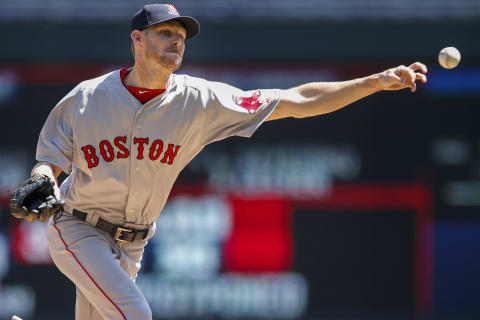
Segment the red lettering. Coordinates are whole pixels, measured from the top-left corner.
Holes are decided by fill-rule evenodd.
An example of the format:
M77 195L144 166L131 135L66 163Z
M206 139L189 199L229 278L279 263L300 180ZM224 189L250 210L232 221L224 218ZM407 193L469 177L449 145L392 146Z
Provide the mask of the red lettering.
M84 155L88 165L88 168L92 168L97 166L99 162L99 159L97 155L96 154L96 149L91 145L87 145L81 148L81 149L84 153Z
M118 152L117 153L117 159L122 158L128 158L129 156L129 151L123 144L124 144L126 143L127 139L126 135L122 137L117 137L114 139L114 143L117 148L121 150ZM121 142L124 143L122 144L121 144Z
M143 155L144 148L144 144L148 144L149 142L149 138L136 138L135 136L134 140L134 144L138 144L138 150L137 159L141 160L144 158Z
M160 156L162 152L163 148L163 141L159 139L156 139L152 144L150 148L149 156L150 160L154 161L158 159Z
M115 159L128 158L130 155L130 151L127 146L127 136L114 137L113 144L108 140L102 140L99 144L99 151L103 159L107 162L111 162ZM91 145L87 145L80 148L83 152L89 168L93 168L98 166L100 158L97 154L97 151L95 147ZM148 156L149 159L153 161L160 159L164 148L165 143L160 139L155 139L150 146ZM165 151L161 160L162 163L166 163L172 165L176 157L181 146L179 145L169 144ZM137 151L138 151L136 159L140 160L144 160L144 149L149 146L149 137L141 138L133 137L133 143L137 145ZM118 148L117 153L115 148Z
M167 157L168 159L168 164L171 165L172 165L175 158L180 147L181 146L174 146L173 144L169 144L168 147L168 148L165 152L163 159L160 161L163 163L167 163ZM175 147L175 149L173 152L173 148Z
M111 162L115 158L115 154L113 148L111 144L108 140L102 140L99 145L100 152L103 158L106 162Z

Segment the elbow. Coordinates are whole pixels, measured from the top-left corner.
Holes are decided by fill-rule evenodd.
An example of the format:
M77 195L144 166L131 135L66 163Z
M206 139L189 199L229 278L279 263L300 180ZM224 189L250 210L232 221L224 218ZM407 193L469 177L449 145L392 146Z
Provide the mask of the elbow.
M318 107L317 97L311 96L307 96L303 94L295 88L282 91L282 98L281 102L277 108L278 112L284 115L284 117L300 118L304 118L309 117L316 115Z

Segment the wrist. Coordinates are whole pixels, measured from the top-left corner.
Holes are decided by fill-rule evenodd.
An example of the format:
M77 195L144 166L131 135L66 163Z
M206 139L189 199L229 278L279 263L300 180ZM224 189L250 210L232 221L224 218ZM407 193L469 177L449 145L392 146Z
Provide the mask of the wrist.
M32 169L31 174L32 178L35 175L45 175L49 177L49 178L53 178L53 171L50 166L49 166L45 164L38 164Z
M366 87L370 89L372 93L373 93L384 90L383 89L382 82L381 83L381 78L380 74L375 74L368 76L365 79L365 83Z
M56 199L60 199L60 191L58 186L57 181L54 175L54 172L52 168L48 163L44 163L40 162L35 165L31 172L31 177L35 177L33 176L37 175L41 176L44 175L50 178Z
M35 165L31 171L31 177L35 176L36 175L44 175L50 178L50 179L53 183L54 190L55 189L58 189L56 178L54 174L54 171L51 166L47 163L43 162L40 162ZM55 194L57 197L60 193L56 190Z

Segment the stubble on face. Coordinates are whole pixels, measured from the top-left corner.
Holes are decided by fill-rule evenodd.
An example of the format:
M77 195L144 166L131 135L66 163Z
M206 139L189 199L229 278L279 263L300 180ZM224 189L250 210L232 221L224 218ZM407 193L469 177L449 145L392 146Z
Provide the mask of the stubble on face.
M157 47L147 39L146 43L146 47L145 54L147 61L151 61L158 65L170 70L175 71L180 68L182 61L183 55L180 49L174 47L163 49ZM172 53L172 51L175 51L179 54Z

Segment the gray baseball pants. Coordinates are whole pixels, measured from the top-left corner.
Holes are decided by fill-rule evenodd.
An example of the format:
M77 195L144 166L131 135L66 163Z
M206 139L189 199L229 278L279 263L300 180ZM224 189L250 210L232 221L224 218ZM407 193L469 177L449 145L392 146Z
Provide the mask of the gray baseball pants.
M65 211L60 218L51 218L48 225L47 237L51 256L58 269L70 279L76 286L77 291L75 314L76 320L127 320L151 320L152 316L150 308L144 296L134 282L141 265L141 260L147 240L153 236L154 228L151 229L146 239L132 242L116 242L105 232L94 227L86 222L80 220Z

